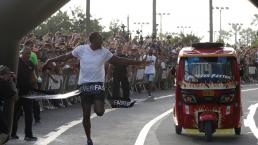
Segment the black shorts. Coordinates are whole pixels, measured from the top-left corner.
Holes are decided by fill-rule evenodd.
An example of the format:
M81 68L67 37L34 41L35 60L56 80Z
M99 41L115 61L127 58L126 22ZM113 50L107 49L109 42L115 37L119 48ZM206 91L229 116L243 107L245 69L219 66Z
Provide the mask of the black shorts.
M81 104L94 104L94 103L96 100L103 101L104 104L105 99L105 95L104 90L102 93L98 94L93 94L81 93L80 96L81 100Z
M96 85L101 86L101 87L101 89L95 90L92 91L94 92L89 91L91 92L87 92L89 88L86 88L86 92L85 90L85 86L83 90L83 85L80 85L79 88L81 92L80 95L81 99L81 103L84 104L94 104L95 101L98 100L103 102L104 104L105 97L105 93L103 83L88 83L87 82L86 87L89 86ZM99 89L100 87L96 87Z

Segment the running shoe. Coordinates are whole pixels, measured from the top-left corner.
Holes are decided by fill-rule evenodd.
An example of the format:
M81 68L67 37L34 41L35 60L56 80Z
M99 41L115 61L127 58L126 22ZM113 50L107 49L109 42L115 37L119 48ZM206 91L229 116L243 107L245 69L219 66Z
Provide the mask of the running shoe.
M93 145L93 143L91 139L88 139L87 141L87 145Z

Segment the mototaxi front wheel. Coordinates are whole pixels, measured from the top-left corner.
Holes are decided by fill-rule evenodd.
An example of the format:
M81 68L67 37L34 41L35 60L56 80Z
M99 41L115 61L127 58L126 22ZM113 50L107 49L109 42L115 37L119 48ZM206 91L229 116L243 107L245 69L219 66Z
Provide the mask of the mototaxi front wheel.
M205 137L206 141L211 141L212 139L213 128L212 127L212 122L211 121L207 121L205 122L204 123L204 129Z

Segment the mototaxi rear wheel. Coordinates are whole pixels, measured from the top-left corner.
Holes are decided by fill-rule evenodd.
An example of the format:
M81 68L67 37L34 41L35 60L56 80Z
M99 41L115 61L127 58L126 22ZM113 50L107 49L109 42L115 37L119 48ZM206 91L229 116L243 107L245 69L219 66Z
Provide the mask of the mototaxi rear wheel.
M241 127L237 128L234 128L235 134L236 135L240 135L241 133Z
M175 124L175 128L176 134L179 134L179 136L182 132L182 127L180 127L176 125Z

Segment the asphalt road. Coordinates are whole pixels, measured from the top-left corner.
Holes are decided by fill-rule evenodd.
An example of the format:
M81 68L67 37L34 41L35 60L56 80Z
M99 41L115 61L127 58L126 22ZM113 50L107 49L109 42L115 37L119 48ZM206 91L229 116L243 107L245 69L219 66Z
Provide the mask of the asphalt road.
M258 107L258 85L244 85L242 87L243 119L242 134L239 136L235 136L233 132L229 130L226 134L215 134L212 142L207 143L204 138L203 134L199 134L194 132L188 133L183 130L183 135L176 135L171 113L172 106L174 102L174 91L172 90L158 91L154 93L155 99L154 101L147 101L145 93L132 95L138 102L133 108L125 109L107 109L105 115L102 117L96 117L93 113L92 118L92 138L95 145L204 145L208 144L215 145L226 145L230 144L239 145L257 145L258 141L258 128L256 124L258 125L258 117L256 111ZM12 140L6 145L86 145L86 139L81 121L82 112L79 104L65 108L43 111L41 115L41 123L33 125L34 134L40 139L36 142L27 142L23 140L24 136L24 125L23 118L21 118L18 129L19 140Z

